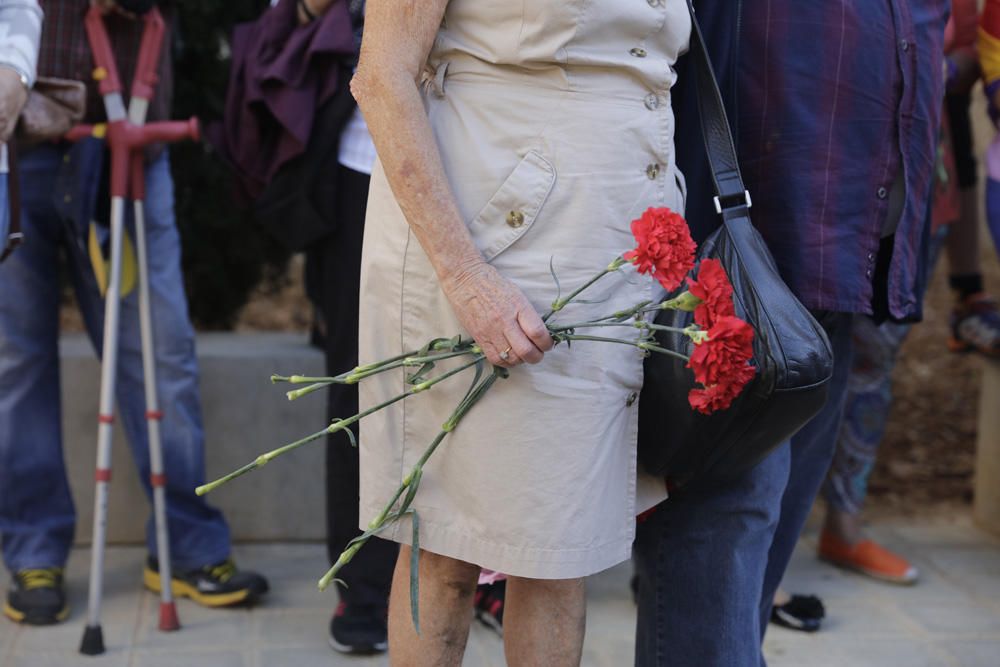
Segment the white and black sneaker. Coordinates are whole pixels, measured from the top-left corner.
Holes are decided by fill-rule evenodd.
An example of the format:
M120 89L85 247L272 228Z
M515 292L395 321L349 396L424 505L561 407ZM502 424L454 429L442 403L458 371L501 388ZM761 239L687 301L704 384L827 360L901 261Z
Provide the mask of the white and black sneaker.
M268 583L263 576L255 572L239 570L230 557L221 562L189 570L173 570L172 575L172 590L175 596L188 598L202 605L212 607L222 607L253 603L270 589ZM155 592L160 592L162 584L156 558L149 556L144 572L144 583L147 588Z

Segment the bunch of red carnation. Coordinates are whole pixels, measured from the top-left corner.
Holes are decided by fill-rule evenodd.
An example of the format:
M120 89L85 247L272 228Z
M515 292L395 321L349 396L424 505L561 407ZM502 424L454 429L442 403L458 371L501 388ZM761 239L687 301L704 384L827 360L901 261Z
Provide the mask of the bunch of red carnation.
M694 311L694 321L706 335L693 337L696 343L687 366L693 370L696 382L701 386L690 391L689 402L694 409L705 414L728 408L755 375L756 369L749 363L753 356L753 328L736 316L733 298L733 287L720 262L714 259L704 259L698 264L698 278L688 280L689 293L701 301ZM640 273L651 274L667 291L676 289L693 268L696 247L684 218L667 208L651 208L632 224L632 231L638 243L637 248L625 254L624 258L634 263Z

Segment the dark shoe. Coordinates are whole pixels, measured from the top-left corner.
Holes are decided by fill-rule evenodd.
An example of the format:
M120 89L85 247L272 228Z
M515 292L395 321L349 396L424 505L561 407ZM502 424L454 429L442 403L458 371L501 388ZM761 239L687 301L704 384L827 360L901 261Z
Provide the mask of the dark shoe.
M815 596L792 595L789 601L782 605L773 605L771 615L771 622L783 627L804 632L814 632L820 629L821 623L825 615L825 609L820 599Z
M491 584L486 584L477 586L474 602L475 617L485 625L495 631L502 637L503 633L503 619L506 581L502 580Z
M1000 312L996 302L985 293L968 295L956 305L951 316L951 337L948 343L950 350L957 352L974 351L992 357L1000 356Z
M387 650L387 631L386 610L373 607L350 606L342 601L338 606L329 624L328 640L331 647L338 652L348 654L373 654L382 653Z
M41 569L27 569L18 571L15 575L3 609L3 614L15 622L35 625L46 625L58 623L66 619L69 613L64 584L64 568L54 567Z
M244 604L251 604L270 589L268 583L263 576L254 572L238 570L231 557L219 563L185 571L172 570L172 593L178 597L186 597L200 604L210 607L223 607ZM144 572L144 584L149 590L159 593L161 589L161 581L156 558L149 556Z

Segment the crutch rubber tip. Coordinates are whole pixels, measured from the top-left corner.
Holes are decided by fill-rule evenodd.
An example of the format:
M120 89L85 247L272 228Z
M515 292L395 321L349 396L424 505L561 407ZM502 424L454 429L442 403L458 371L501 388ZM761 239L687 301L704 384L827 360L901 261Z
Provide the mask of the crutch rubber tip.
M80 653L86 655L99 655L105 653L105 648L101 626L91 626L87 625L81 642Z
M175 631L180 629L180 624L177 614L176 607L174 602L161 602L159 612L159 630L165 632Z

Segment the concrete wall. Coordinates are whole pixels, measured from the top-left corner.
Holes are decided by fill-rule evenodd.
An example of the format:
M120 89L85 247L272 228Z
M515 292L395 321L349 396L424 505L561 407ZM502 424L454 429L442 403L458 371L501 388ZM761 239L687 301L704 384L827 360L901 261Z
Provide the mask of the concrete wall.
M320 392L289 403L283 393L288 387L269 383L270 374L323 373L323 354L307 345L304 336L284 334L203 334L198 337L203 412L205 421L207 472L211 480L253 459L256 455L325 427L325 394ZM236 540L319 540L325 538L324 443L318 440L212 492L207 499L225 512ZM66 336L61 342L64 450L77 510L77 541L87 543L91 535L99 378L99 367L88 340L82 336ZM116 424L108 533L111 542L141 542L144 538L144 524L150 512L121 429Z
M1000 361L984 361L980 402L975 473L974 514L977 522L984 528L1000 536Z

